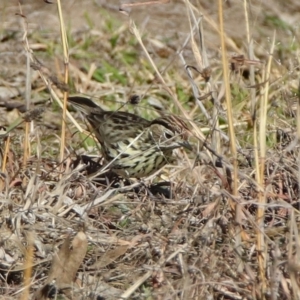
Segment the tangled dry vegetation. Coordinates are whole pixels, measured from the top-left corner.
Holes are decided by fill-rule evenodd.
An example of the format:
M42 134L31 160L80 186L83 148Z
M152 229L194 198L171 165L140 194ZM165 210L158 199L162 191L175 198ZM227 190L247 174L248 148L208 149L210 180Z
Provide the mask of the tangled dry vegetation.
M4 126L1 136L0 226L0 293L4 299L293 299L300 299L299 278L299 142L299 31L295 22L298 3L291 1L250 2L227 1L221 11L224 16L225 34L218 20L218 7L210 1L190 2L149 1L148 5L124 6L121 15L118 1L85 1L62 3L62 19L57 12L60 3L34 2L18 6L1 3L3 21L1 25L0 124ZM109 173L102 174L103 160L89 156L99 154L98 145L87 132L83 116L70 108L67 112L63 100L66 94L86 94L107 109L129 111L150 119L169 113L180 115L190 123L192 152L178 151L176 163L142 180L125 180ZM66 41L70 50L66 56ZM91 176L97 169L99 175ZM64 60L69 62L64 69Z

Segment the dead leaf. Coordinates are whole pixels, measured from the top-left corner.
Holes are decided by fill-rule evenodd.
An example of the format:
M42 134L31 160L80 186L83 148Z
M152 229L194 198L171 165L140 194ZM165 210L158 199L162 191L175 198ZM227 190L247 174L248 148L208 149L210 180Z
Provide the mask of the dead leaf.
M89 266L89 270L92 269L97 269L102 268L117 260L119 257L125 254L130 245L126 245L124 246L120 246L112 250L110 250L103 254L103 255L99 261L94 264L90 267Z
M87 248L87 240L86 235L82 232L78 232L71 242L70 236L67 237L60 250L55 255L53 259L51 268L47 279L44 286L36 292L34 299L39 300L47 299L49 291L57 290L70 287L73 282L74 282L76 274L86 254ZM68 294L68 290L63 291ZM51 286L51 289L47 288L47 287Z

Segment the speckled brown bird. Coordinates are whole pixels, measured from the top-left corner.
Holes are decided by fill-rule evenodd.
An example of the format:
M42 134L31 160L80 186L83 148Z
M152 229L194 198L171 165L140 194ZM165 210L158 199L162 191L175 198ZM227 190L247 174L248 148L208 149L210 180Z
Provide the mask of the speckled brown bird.
M184 147L191 150L191 145L187 142L189 131L187 124L179 117L171 115L160 117L150 121L139 116L131 113L119 111L105 111L91 100L84 97L73 96L68 98L69 103L73 105L85 114L93 130L93 132L101 145L102 154L112 170L121 176L129 178L131 177L140 178L150 175L168 163L173 160L173 150L177 148Z

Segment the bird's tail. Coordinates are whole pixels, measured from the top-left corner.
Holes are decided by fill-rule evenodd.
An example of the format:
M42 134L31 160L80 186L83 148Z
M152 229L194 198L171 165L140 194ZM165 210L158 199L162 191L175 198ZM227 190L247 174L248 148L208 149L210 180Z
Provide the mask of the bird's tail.
M70 96L72 97L68 97L68 102L85 114L89 114L95 112L103 112L104 110L90 99L88 98L83 97L79 96Z

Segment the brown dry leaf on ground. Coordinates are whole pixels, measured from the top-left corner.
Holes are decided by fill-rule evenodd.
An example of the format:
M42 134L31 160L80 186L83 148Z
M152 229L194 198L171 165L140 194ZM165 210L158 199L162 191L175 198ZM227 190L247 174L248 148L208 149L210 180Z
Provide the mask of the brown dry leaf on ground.
M78 232L76 236L71 240L70 235L66 238L59 251L54 256L50 270L46 282L45 286L36 292L35 297L36 300L41 299L47 299L51 295L56 293L48 289L54 289L58 293L63 293L69 297L72 293L72 286L75 282L75 278L79 268L81 265L86 254L87 248L87 240L86 235L82 232Z
M120 256L124 255L129 247L130 246L119 246L115 249L111 250L109 250L105 253L103 255L100 260L93 265L88 268L90 269L99 269L104 267L112 263L117 260Z

